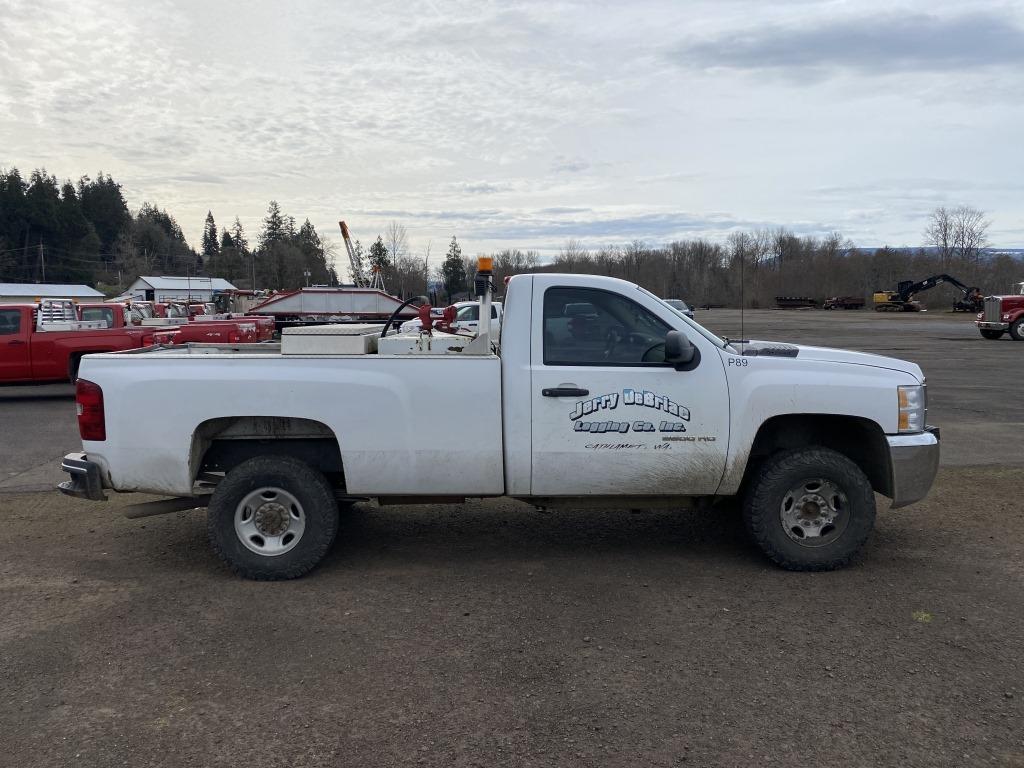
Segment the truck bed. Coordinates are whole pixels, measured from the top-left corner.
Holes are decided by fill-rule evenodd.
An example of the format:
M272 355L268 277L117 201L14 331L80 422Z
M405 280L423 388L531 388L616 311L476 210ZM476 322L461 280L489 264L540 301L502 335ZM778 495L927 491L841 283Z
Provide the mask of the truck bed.
M281 356L281 342L264 342L252 344L207 344L195 342L189 342L184 344L169 346L155 346L128 350L112 353L117 356L134 356L143 355L149 358L167 358L212 357L254 357Z
M279 343L243 345L185 345L85 357L80 377L100 384L107 404L107 441L84 443L86 453L108 471L113 488L189 496L205 440L233 419L261 418L298 420L336 438L342 459L348 493L362 495L501 495L504 491L500 360L497 356L345 355L281 355ZM161 426L156 434L141 436L139 418L148 414Z

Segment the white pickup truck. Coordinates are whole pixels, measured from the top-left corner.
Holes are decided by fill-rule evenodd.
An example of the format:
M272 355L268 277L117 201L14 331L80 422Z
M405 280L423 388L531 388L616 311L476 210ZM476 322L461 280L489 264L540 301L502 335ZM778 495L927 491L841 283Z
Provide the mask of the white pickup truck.
M69 495L101 501L107 489L176 497L155 504L155 512L208 505L208 530L213 547L234 571L252 579L299 577L315 566L330 548L338 528L339 504L374 497L385 503L419 503L506 495L537 505L689 506L740 495L745 523L756 544L778 565L798 571L842 567L860 550L874 525L877 491L899 508L924 498L938 469L938 430L926 426L925 378L917 364L870 354L789 344L722 340L636 285L609 277L525 273L507 285L500 348L483 334L467 346L463 336L389 337L348 355L308 338L292 349L288 333L279 345L197 345L86 356L81 363L77 400L84 452L67 455L61 465L71 478L60 486ZM140 444L138 426L159 438ZM488 316L489 287L481 299L481 316Z

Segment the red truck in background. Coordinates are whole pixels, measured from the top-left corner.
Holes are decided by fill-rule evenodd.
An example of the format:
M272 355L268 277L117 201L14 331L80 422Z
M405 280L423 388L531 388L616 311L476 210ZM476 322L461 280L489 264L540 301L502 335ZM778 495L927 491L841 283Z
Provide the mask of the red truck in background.
M169 343L161 340L175 339L171 343L183 343L187 341L214 343L251 343L272 340L275 329L274 318L267 316L247 316L228 313L215 313L215 304L133 302L127 309L132 322L160 332L157 343ZM196 330L190 330L180 337L169 336L165 334L189 328L196 323L225 325L236 330L233 335L230 329L221 334L212 334L209 329L202 333Z
M85 322L104 322L106 328L124 328L131 327L137 324L132 322L127 303L90 302L75 304L78 320Z
M261 338L262 330L254 318L235 318L230 322L223 320L206 322L198 320L181 325L154 330L153 339L154 344L166 346L191 342L200 343L235 344L256 343L265 339ZM273 325L271 321L270 332L273 333Z
M74 303L66 300L45 300L36 304L22 304L0 305L0 383L36 383L75 380L81 358L86 354L139 348L152 343L153 329L128 327L122 327L105 328L105 320L80 320Z
M1019 341L1024 341L1024 282L1018 284L1018 293L1014 295L989 296L984 299L984 310L977 315L976 324L981 334L985 339L996 340L1008 332L1012 339Z

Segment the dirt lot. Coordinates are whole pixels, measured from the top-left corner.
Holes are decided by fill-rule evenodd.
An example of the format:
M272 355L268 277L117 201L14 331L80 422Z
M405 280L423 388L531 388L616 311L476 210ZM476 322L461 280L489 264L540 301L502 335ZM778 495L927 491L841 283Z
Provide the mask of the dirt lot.
M132 498L94 505L36 491L59 478L49 460L78 447L67 390L0 390L3 459L9 475L0 482L0 764L16 766L341 765L788 765L1024 765L1024 518L1019 498L1024 479L1023 344L982 341L961 315L889 316L867 313L751 312L744 318L747 335L880 351L917 360L929 375L931 420L943 427L944 468L930 499L916 507L882 514L862 560L846 571L794 575L771 567L746 543L734 518L725 513L571 511L545 515L506 501L382 510L367 504L346 517L333 554L312 576L290 583L251 583L232 578L206 548L203 513L189 512L131 522L115 512ZM697 318L719 332L739 336L737 313L711 310Z

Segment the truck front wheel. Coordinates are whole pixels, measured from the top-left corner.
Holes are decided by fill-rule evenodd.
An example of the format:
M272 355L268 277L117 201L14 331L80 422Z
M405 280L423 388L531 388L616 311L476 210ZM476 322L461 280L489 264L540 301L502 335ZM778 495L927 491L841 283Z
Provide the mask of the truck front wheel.
M1010 325L1009 330L1010 336L1016 341L1020 341L1024 340L1024 315L1016 320Z
M331 547L338 529L339 515L332 488L323 475L302 461L286 456L260 456L248 460L233 468L215 490L208 508L208 536L214 550L236 574L258 580L284 580L302 576L318 564Z
M871 484L858 466L847 457L831 449L815 447L783 452L770 457L759 469L749 485L743 504L743 516L748 532L766 555L778 565L788 570L805 571L833 570L847 565L865 543L874 525L875 503Z

